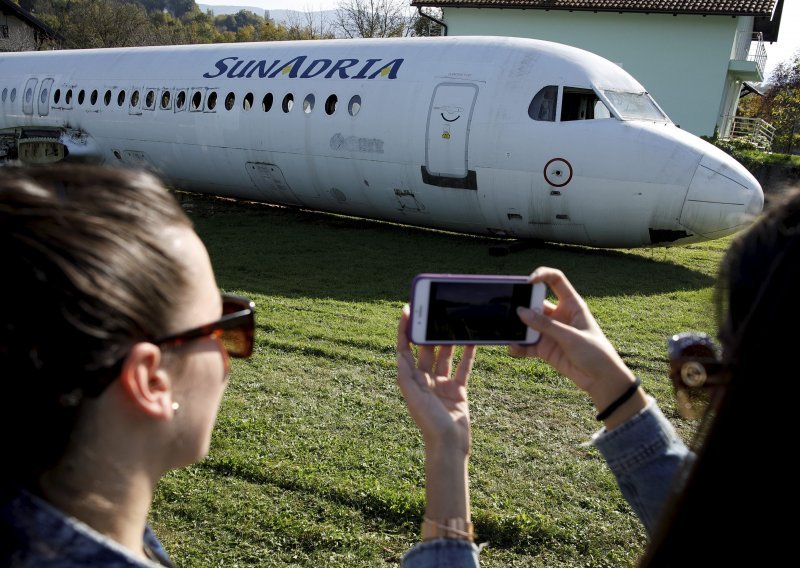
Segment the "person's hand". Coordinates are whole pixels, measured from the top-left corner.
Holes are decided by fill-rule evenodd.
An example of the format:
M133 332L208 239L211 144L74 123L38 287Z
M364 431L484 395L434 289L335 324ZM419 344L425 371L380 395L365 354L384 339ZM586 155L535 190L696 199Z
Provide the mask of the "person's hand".
M469 414L467 398L467 384L474 360L475 345L466 346L462 357L454 373L452 371L454 346L436 346L424 345L418 347L418 356L416 362L407 334L409 322L409 311L406 305L402 311L398 327L397 342L397 381L411 415L421 432L426 446L446 446L452 449L459 448L468 456L471 444Z
M513 356L524 356L541 358L567 377L591 396L600 411L618 397L635 379L633 373L628 369L595 320L584 300L576 291L561 270L541 266L531 274L531 282L545 282L558 298L557 305L545 300L543 314L526 308L519 308L519 317L525 324L541 333L540 341L534 345L511 345L508 352ZM644 400L643 394L639 399Z
M404 305L399 322L397 338L397 381L411 415L421 432L425 443L426 496L426 518L441 522L445 519L470 519L467 463L471 448L469 409L467 399L467 384L474 360L475 345L466 346L456 370L452 373L453 346L419 346L416 361L407 334L409 319L409 307Z

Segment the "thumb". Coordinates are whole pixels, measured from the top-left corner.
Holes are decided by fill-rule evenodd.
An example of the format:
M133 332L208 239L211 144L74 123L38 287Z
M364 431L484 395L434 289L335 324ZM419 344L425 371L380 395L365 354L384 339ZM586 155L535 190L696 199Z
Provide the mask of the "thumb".
M547 337L562 347L572 342L576 336L581 335L579 331L572 327L556 320L538 311L523 307L517 307L517 313L523 323Z

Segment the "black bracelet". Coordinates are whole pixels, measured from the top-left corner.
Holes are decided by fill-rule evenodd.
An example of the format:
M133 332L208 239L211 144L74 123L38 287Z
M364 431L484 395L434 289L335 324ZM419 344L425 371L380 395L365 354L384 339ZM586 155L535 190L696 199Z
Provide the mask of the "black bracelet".
M604 410L596 415L596 420L602 421L609 417L613 412L633 396L640 386L641 384L641 379L636 376L635 382L618 398L614 401Z

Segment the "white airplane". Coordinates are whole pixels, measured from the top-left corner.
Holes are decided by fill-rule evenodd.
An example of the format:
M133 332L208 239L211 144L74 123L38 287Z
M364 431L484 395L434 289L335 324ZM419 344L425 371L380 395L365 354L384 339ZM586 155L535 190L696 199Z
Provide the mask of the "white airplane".
M0 55L0 162L44 163L78 161L146 167L180 189L474 234L605 247L633 247L685 244L727 236L746 226L763 207L763 191L754 177L729 155L674 125L641 85L620 67L588 51L550 42L496 36L278 42L35 52Z

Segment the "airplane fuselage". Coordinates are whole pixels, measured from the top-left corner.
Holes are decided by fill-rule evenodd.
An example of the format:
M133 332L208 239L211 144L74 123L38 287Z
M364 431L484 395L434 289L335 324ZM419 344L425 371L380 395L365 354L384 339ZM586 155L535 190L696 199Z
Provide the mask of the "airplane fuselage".
M82 161L149 168L180 189L469 233L609 247L629 247L692 243L736 233L763 207L760 184L740 164L715 147L673 125L632 76L599 56L560 44L515 38L462 37L283 42L43 52L0 55L0 159L35 163Z

